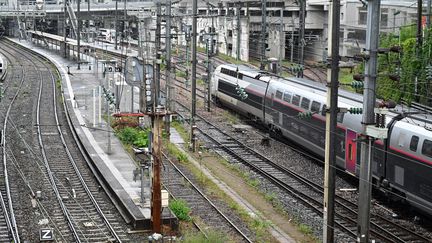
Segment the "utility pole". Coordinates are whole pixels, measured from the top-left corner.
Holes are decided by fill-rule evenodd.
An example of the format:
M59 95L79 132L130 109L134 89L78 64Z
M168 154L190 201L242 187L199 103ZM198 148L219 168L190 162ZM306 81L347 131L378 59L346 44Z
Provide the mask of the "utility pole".
M300 5L300 17L299 15L300 21L299 43L300 47L299 59L299 63L302 67L304 64L304 56L305 36L305 26L306 4L306 0L301 0L299 1ZM299 77L303 78L303 69L301 69L301 70L299 73Z
M77 69L80 70L80 60L81 62L80 55L80 34L81 30L80 11L80 4L81 0L77 0L77 26L77 59L78 65Z
M368 58L365 65L365 79L363 105L363 115L362 120L363 134L367 134L367 126L375 123L374 109L376 100L375 93L377 69L377 52L379 40L380 10L380 0L369 0L368 3L367 28L366 35L366 45L365 47ZM358 216L358 238L359 242L365 243L369 242L370 203L371 197L372 182L371 177L372 138L367 135L361 137L362 143L361 142L360 168L359 191L359 200L358 205L359 209Z
M118 48L118 33L119 35L118 26L118 0L116 0L115 3L115 50L119 49ZM79 1L81 0L77 0Z
M237 2L236 13L237 11L237 39L236 58L237 61L241 59L240 56L240 38L241 32L240 15L240 2Z
M166 107L167 111L172 111L172 101L171 101L173 93L172 91L171 78L171 0L166 0L166 35L165 41L166 59L165 81L166 91L165 90L166 96ZM165 131L169 138L170 132L170 115L165 116Z
M191 140L192 152L195 152L196 142L195 130L196 124L195 126L196 104L196 80L197 58L197 38L196 40L197 34L197 0L193 0L192 9L192 64L192 87L191 94L192 92L191 121Z
M266 50L265 46L266 42L266 31L267 33L266 27L267 23L266 22L266 17L267 13L266 8L266 0L261 0L262 2L262 7L261 5L262 11L262 21L261 40L261 49L260 66L260 70L265 70L265 59L266 55L265 54Z
M334 242L334 208L335 186L336 147L336 132L338 108L338 90L339 84L338 80L339 70L339 42L340 20L340 0L334 0L330 3L332 6L329 12L329 32L328 48L329 52L329 59L331 63L327 72L328 74L327 96L326 127L325 156L325 173L324 184L323 235L323 242L330 243Z

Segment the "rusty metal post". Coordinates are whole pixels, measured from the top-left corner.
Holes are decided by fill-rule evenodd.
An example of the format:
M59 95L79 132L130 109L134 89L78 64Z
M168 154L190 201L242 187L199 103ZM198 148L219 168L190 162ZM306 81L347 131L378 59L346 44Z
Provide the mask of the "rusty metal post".
M157 233L161 233L161 227L162 223L161 216L162 209L161 190L160 169L162 162L162 155L161 151L162 141L162 130L163 118L166 114L165 110L163 106L158 106L155 110L153 118L153 140L152 148L153 164L152 191L151 212L153 231Z

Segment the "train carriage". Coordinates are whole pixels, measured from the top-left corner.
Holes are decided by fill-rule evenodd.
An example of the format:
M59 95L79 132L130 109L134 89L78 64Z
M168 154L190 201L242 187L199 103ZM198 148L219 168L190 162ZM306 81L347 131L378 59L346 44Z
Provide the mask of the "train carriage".
M320 156L324 156L325 137L326 89L324 85L303 79L293 78L285 79L272 74L242 65L227 64L217 67L212 77L212 97L223 105L227 106L239 113L260 121L276 132ZM432 215L432 120L430 115L416 115L411 112L404 112L401 107L397 107L394 112L387 116L388 140L375 140L373 152L372 170L375 184L388 194L404 199L417 208ZM338 117L336 142L337 146L337 166L355 176L359 176L360 160L360 143L357 139L362 130L360 114L340 113ZM362 108L362 95L341 90L338 101L338 108ZM298 114L307 111L313 114L310 119L299 119ZM237 92L241 88L247 95L241 95Z

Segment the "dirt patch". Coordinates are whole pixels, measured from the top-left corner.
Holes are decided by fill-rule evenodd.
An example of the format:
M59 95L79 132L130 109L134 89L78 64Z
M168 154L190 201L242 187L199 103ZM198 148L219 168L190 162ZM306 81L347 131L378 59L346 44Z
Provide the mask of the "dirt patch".
M191 155L198 161L199 159L203 166L207 167L215 177L222 181L233 190L241 197L260 212L257 212L272 222L272 224L280 228L283 232L291 237L298 242L318 242L311 237L300 232L297 225L294 224L289 216L284 215L273 207L272 204L266 201L265 197L254 188L248 185L242 177L238 175L238 173L224 164L220 162L220 157L208 153L202 154L200 159L195 155Z

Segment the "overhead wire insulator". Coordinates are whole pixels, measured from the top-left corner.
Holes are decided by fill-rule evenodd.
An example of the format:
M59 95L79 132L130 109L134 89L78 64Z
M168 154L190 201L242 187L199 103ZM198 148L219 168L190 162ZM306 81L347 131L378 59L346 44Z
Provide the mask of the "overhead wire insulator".
M364 82L360 81L352 81L351 84L352 87L356 89L359 89L364 87Z
M386 115L385 114L381 114L379 121L379 127L381 128L385 128L386 119Z
M375 127L379 127L380 121L380 114L375 114Z
M351 107L353 108L349 108L348 111L350 114L362 114L363 112L363 108Z
M307 111L305 112L299 112L298 114L298 118L301 119L311 119L313 114L312 113L312 112Z

